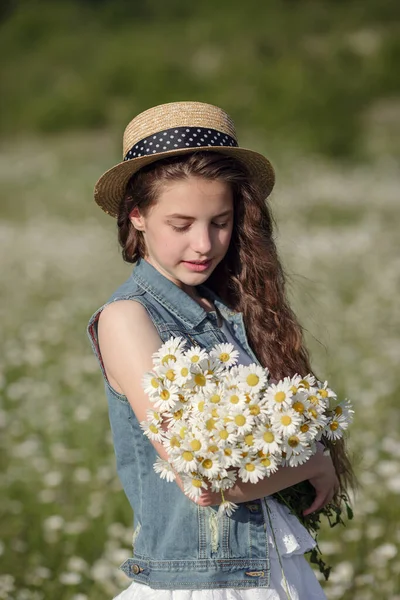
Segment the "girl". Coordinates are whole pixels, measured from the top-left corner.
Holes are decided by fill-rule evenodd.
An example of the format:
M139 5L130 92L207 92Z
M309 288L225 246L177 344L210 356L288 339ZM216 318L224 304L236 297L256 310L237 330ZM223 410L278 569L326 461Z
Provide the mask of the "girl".
M89 320L88 333L103 373L119 477L134 512L133 555L119 567L134 581L117 600L173 599L178 600L220 599L317 600L326 598L303 554L314 546L313 539L293 515L270 496L277 491L308 479L316 490L316 498L305 514L321 509L343 489L352 473L341 443L336 444L329 457L320 448L307 463L295 468L281 468L274 474L256 484L238 482L224 497L240 505L233 515L215 519L221 496L206 490L196 503L184 494L180 478L174 484L160 478L153 468L156 457L169 458L163 445L144 436L140 424L151 404L142 388L142 374L152 369L152 356L169 337L182 336L188 343L209 349L217 343L231 342L239 352L239 364L257 363L268 368L273 379L312 372L302 338L302 330L286 300L283 273L273 239L272 218L265 200L274 185L274 172L268 160L258 153L239 147L232 120L221 108L197 102L179 102L158 106L141 113L128 124L124 136L124 161L106 172L95 185L95 200L104 211L117 219L118 234L124 260L135 264L131 276Z

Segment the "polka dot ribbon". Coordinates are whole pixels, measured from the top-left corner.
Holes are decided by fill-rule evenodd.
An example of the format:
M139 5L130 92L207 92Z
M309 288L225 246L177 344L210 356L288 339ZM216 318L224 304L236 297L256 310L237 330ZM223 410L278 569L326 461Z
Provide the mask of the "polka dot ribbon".
M123 160L125 161L143 156L155 154L177 149L190 148L196 149L200 147L224 146L231 147L239 146L234 138L217 130L199 127L178 127L168 129L147 137L139 141L128 151Z

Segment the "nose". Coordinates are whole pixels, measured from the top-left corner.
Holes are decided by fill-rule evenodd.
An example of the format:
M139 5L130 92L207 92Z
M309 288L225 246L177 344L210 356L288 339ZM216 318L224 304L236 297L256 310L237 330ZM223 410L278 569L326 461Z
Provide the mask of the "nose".
M208 255L212 248L212 240L211 233L208 227L197 228L197 231L193 231L192 247L195 251L203 256Z

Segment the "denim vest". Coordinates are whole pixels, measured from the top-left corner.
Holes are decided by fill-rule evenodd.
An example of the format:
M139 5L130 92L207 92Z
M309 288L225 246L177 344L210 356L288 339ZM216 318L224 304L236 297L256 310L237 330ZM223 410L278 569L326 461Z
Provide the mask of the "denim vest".
M239 504L237 510L229 517L216 518L217 507L200 507L186 497L177 484L163 480L153 469L157 454L149 439L144 435L126 396L119 393L108 382L99 350L97 334L97 321L102 309L109 303L124 299L130 299L139 302L145 307L163 343L173 336L181 336L186 339L189 347L195 343L208 350L217 343L226 343L227 339L218 326L216 311L207 312L187 294L143 259L139 259L127 281L120 286L104 305L90 317L87 332L102 371L107 399L118 474L125 492L134 512L133 555L119 567L132 579L156 589L184 589L269 587L270 567L268 540L268 517L265 499ZM242 314L232 312L213 291L200 284L197 288L201 296L209 298L229 323L242 347L260 365L248 344Z

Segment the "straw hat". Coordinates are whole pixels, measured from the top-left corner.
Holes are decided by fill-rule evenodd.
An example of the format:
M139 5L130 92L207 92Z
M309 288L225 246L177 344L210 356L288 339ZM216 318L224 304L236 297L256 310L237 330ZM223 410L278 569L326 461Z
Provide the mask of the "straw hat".
M269 195L273 187L275 179L273 167L266 158L257 152L239 147L233 121L221 108L201 102L173 102L151 108L137 115L126 127L123 138L123 161L104 173L96 183L94 193L95 202L108 214L117 217L119 204L124 195L127 183L133 174L146 165L167 157L199 151L211 151L234 157L245 163L250 176L265 197Z

